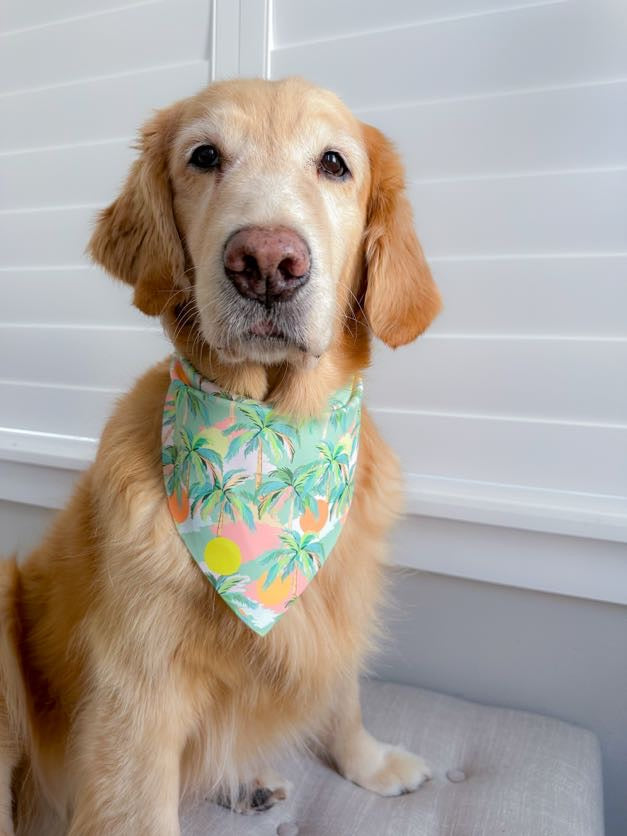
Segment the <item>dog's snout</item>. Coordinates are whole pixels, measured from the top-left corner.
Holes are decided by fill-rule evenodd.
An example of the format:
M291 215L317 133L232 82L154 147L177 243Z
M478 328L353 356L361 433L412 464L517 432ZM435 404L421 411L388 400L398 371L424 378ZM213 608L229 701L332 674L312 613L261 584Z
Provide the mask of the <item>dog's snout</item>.
M299 234L287 227L269 227L248 227L233 234L229 239L225 248L223 260L226 273L242 296L258 301L268 306L275 302L289 299L309 278L311 263L308 245Z

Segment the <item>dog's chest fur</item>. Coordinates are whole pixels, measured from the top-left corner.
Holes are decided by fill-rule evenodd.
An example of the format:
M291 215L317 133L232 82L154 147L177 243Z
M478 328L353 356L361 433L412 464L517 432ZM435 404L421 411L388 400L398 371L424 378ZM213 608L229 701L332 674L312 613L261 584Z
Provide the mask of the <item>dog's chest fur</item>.
M72 696L63 711L69 722L65 729L42 718L42 740L71 736L70 722L81 722L77 707L94 696L92 683L115 692L114 713L143 700L159 708L162 733L180 741L183 788L194 790L219 782L241 780L278 747L304 741L323 732L331 706L359 668L372 637L377 603L381 596L382 541L396 510L398 468L364 411L360 459L357 467L355 497L341 536L323 569L286 616L264 637L258 636L229 610L191 558L172 521L164 493L160 457L161 410L168 377L164 367L149 372L121 402L105 430L97 459L47 541L42 553L55 553L55 560L39 565L37 554L24 566L25 617L32 626L32 666L51 692Z
M113 538L104 562L108 571L101 581L109 586L110 605L127 625L126 634L142 629L127 656L136 656L159 677L161 666L168 665L180 711L189 728L185 754L191 784L195 784L194 773L205 771L201 764L231 761L245 765L280 744L301 740L323 729L328 708L342 688L342 683L359 668L373 632L376 607L381 594L381 541L395 511L397 467L366 416L362 431L362 454L357 469L355 498L343 532L324 568L286 616L264 638L256 635L228 609L194 563L173 524L164 496L158 445L150 435L157 430L159 409L142 455L129 447L127 411L123 433L116 430L114 418L103 439L103 449L116 452L100 456L97 466L109 470L95 481L120 479L130 464L134 475L126 490L120 483L114 502L102 510L120 536ZM144 386L159 393L164 385L163 374L151 381L148 374L135 390L145 400ZM372 534L364 541L364 530ZM158 395L153 406L161 405Z

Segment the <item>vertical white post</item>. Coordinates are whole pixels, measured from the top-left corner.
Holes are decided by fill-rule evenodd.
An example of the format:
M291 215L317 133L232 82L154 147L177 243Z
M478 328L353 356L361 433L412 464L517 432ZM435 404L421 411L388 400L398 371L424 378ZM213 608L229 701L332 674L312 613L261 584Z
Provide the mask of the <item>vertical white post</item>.
M268 78L270 69L269 64L271 41L271 28L272 0L212 0L211 11L211 59L210 64L212 81L229 78L242 77L255 77Z

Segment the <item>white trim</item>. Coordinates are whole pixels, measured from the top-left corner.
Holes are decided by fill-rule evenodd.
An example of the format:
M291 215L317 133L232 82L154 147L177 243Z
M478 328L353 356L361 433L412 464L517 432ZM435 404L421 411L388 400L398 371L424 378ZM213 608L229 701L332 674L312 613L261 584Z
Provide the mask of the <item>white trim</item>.
M210 63L211 81L239 77L269 77L269 63L271 32L271 0L212 0L211 13L211 59Z
M85 469L95 457L98 442L94 439L66 436L0 428L0 499L24 504L53 509L63 509L70 495L79 472Z
M239 58L239 0L212 0L211 19L210 80L213 81L236 76L238 72Z
M410 474L407 478L407 511L411 514L541 532L627 543L627 497L549 490L520 486Z
M98 445L98 440L91 438L23 430L0 428L0 462L6 461L36 465L40 467L68 469L79 471L86 469L95 457Z
M437 574L621 605L627 605L627 551L623 543L548 533L431 517L409 516L394 529L391 547L391 554L395 565Z
M252 77L269 78L270 41L271 10L271 0L240 0L240 37L239 60L239 75L248 78Z
M17 503L55 510L60 510L65 506L70 496L78 474L75 467L52 466L4 459L0 461L0 501L4 500Z

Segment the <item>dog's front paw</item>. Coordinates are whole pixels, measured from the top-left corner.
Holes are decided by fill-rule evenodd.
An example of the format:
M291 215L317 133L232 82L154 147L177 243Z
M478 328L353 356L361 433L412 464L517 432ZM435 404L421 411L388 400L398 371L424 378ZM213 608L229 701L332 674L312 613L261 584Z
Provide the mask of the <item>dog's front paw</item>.
M374 747L370 748L370 757L357 764L353 764L351 769L345 770L345 777L362 787L383 796L397 796L414 791L431 778L431 771L422 758L399 747L394 747L377 742L378 751L373 751Z

